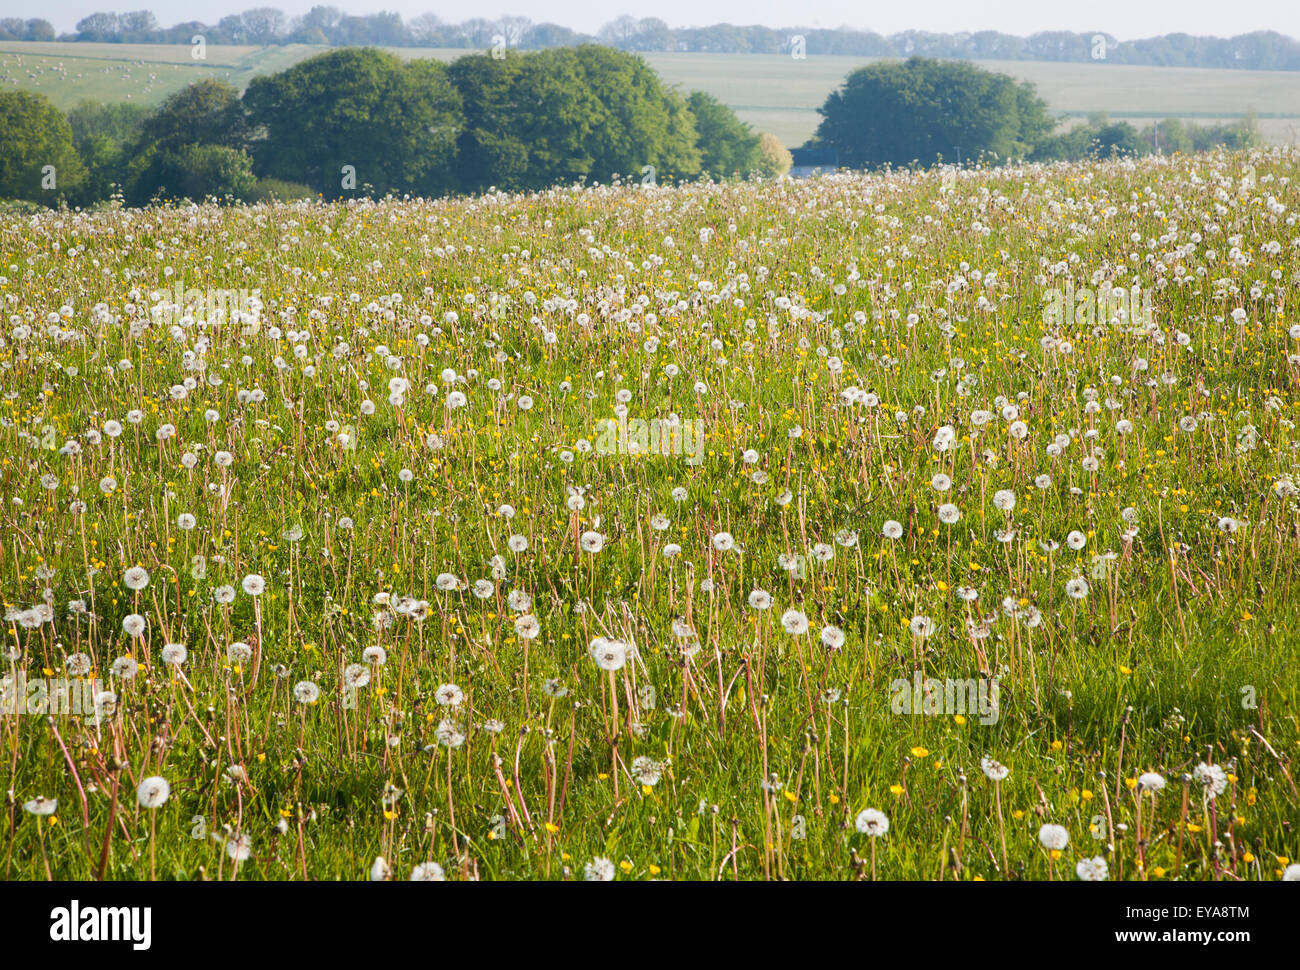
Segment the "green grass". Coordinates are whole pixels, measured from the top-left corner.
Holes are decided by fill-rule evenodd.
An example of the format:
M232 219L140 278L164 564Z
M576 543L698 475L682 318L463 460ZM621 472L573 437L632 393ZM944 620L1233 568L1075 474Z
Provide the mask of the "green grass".
M1140 124L1155 118L1178 117L1203 124L1239 118L1253 108L1266 138L1277 144L1294 144L1300 131L1300 72L1248 71L991 60L980 65L1034 83L1053 111L1077 119L1099 110ZM209 47L207 63L192 61L188 46L36 43L0 42L0 87L17 85L41 91L65 109L85 98L153 104L175 90L202 77L218 76L242 88L253 75L281 70L326 48L298 45L283 47ZM758 130L771 131L789 145L799 145L813 134L820 119L816 110L849 72L875 59L843 56L811 56L800 60L778 55L654 53L644 56L666 81L685 92L702 89L722 100ZM447 62L466 54L465 50L434 48L389 48L400 57L433 57ZM21 68L13 55L23 53Z
M1300 205L1300 156L1278 151L1024 169L548 193L475 199L168 209L0 217L0 296L7 308L0 407L0 572L8 675L76 679L87 662L117 702L102 718L0 714L0 790L10 791L0 855L4 878L360 879L381 856L400 880L429 860L453 878L577 878L600 856L624 879L1073 879L1079 860L1103 857L1112 879L1275 880L1300 852L1295 826L1300 646L1295 423L1300 415L1293 227L1267 207ZM1053 287L1155 282L1162 265L1151 325L1045 321L1042 302ZM625 399L630 418L678 416L703 423L701 460L602 450L599 425ZM998 716L894 713L895 680L998 678ZM223 323L184 289L255 289L254 317ZM607 674L587 652L597 635L633 644L633 660ZM171 797L156 810L138 806L135 789L149 775L167 779ZM1181 779L1206 762L1226 772L1217 799ZM1055 861L1037 844L1043 823L1064 825L1071 842ZM874 841L854 824L868 806L888 814L890 831ZM1169 786L1139 801L1131 785L1150 770ZM405 596L429 603L423 620L393 610ZM980 768L987 756L1011 769L997 787ZM812 628L791 636L779 620L794 608ZM238 865L224 849L239 832L252 850ZM369 684L344 690L350 664L369 669ZM515 620L526 608L541 632L525 641ZM26 810L37 797L59 800L53 816ZM294 700L300 681L320 688L314 704ZM162 659L167 642L189 651L178 667ZM605 537L599 553L578 548L586 531ZM131 613L147 624L141 640L123 631ZM251 573L267 581L260 596L240 589ZM445 683L464 692L459 704L439 703ZM823 643L823 626L843 631L842 648ZM806 557L796 573L780 568L781 554ZM942 427L956 429L953 448L935 448ZM150 585L125 584L139 565Z

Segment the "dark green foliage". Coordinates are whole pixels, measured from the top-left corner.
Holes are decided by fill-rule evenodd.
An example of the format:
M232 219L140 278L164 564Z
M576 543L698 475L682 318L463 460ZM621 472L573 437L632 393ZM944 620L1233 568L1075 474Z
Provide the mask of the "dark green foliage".
M167 98L141 125L140 134L141 142L163 150L174 150L190 144L221 145L236 149L244 149L248 134L244 111L237 90L224 81L209 79L191 84Z
M658 178L692 177L701 171L693 119L683 98L664 87L655 73L640 58L608 48L585 46L495 57L485 55L462 58L452 64L449 75L462 97L465 123L458 142L459 188L474 192L493 186L507 190L533 189L584 179L606 182L617 175L637 175L650 165Z
M86 170L73 145L72 132L64 115L44 96L23 91L0 92L0 186L0 198L20 199L56 206L78 192L86 177Z
M280 73L253 79L243 97L254 129L252 149L260 175L306 184L330 199L367 191L379 196L390 191L436 194L450 187L456 140L461 124L460 96L448 81L446 67L427 59L404 64L392 55L371 48L347 49L321 54ZM356 191L344 187L345 165L355 170Z
M695 119L702 171L715 179L738 175L743 177L765 166L765 160L761 149L760 138L728 108L711 95L703 92L693 92L688 99L688 104Z
M223 201L239 201L251 192L256 184L250 156L244 151L223 145L190 143L171 150L150 148L133 160L127 178L126 202L133 205L144 205L156 201L188 199L199 203L211 197Z
M1051 128L1044 102L1034 94L1031 87L967 63L912 58L902 63L875 63L849 74L842 89L833 92L819 111L823 117L814 141L837 152L840 164L855 168L973 159L982 156L995 160L1022 157L1030 152L1034 140Z
M105 104L85 100L67 113L74 145L87 170L87 176L73 200L84 205L109 198L115 185L124 186L128 166L132 158L142 125L149 114L148 109L134 104Z
M245 151L248 129L243 106L234 87L219 80L204 80L183 88L165 100L154 113L143 120L124 179L124 193L127 203L140 206L158 198L187 198L198 202L210 197L226 200L238 199L253 186L252 160Z

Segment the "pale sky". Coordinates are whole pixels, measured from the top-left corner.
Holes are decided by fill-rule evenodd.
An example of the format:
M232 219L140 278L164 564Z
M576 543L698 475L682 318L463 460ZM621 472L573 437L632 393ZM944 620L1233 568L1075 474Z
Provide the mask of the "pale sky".
M674 27L720 23L826 27L849 26L887 34L909 29L951 32L991 29L1022 36L1042 30L1105 31L1122 41L1174 32L1224 37L1268 28L1300 39L1300 1L1287 0L1097 0L1075 4L1055 4L1042 0L910 0L904 3L869 3L862 0L661 0L640 4L626 0L480 0L472 5L434 0L177 0L0 0L0 16L40 17L51 21L60 32L71 30L79 18L96 11L150 9L164 26L195 19L213 24L223 16L259 6L274 6L293 17L321 2L355 15L395 9L405 20L422 13L433 13L448 22L510 14L527 16L535 22L550 21L591 33L620 14L658 17Z

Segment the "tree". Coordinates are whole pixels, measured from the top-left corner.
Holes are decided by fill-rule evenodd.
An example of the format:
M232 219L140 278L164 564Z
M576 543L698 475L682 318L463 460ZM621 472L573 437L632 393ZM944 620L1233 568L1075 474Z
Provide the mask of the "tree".
M573 47L585 41L585 37L569 28L551 23L542 23L530 27L526 32L521 42L520 47L532 50L537 50L555 47Z
M166 98L156 112L145 120L141 127L141 147L151 146L164 150L174 150L189 144L214 144L241 150L246 146L248 132L244 109L237 91L225 81L207 79L189 85Z
M213 33L214 36L209 38L210 42L233 44L249 44L247 29L241 16L233 14L220 18Z
M75 29L78 40L92 42L103 42L116 39L120 31L118 14L105 12L91 14L77 22Z
M252 191L256 183L252 168L252 159L246 152L218 144L202 144L190 143L175 149L161 150L152 148L133 159L128 177L127 200L131 205L144 205L159 199L188 199L199 202L211 197L226 200L239 200Z
M248 43L260 45L270 45L276 43L285 28L285 15L277 8L264 7L246 10L241 16L246 38Z
M154 113L142 120L131 160L124 170L124 194L128 203L142 206L160 195L176 198L238 197L252 185L252 161L244 150L249 136L244 108L235 89L223 81L208 79L190 85L169 96Z
M639 23L637 32L633 40L635 50L644 52L659 51L667 51L672 49L672 31L664 21L658 18L643 18Z
M425 13L416 17L407 25L412 39L417 44L423 46L438 46L444 29L444 25L440 18L431 13Z
M914 57L903 63L875 63L849 74L842 89L832 92L819 112L824 116L815 136L816 143L836 150L841 165L858 168L888 164L906 165L915 161L928 164L940 159L973 159L981 154L1000 159L1021 157L1031 152L1036 138L1051 128L1044 102L1028 87L1005 75L992 73L968 63L941 61Z
M498 22L499 33L508 47L521 47L524 38L532 27L532 23L529 18L521 16L503 16Z
M761 175L770 177L784 175L791 169L793 161L791 153L777 137L770 133L764 132L760 137L760 159L758 170Z
M28 41L40 41L47 42L56 40L57 34L52 24L45 19L28 19L24 26L24 34L21 39Z
M352 192L344 166L351 166L357 192L367 185L378 195L392 190L436 194L450 186L456 139L463 125L460 97L448 79L446 67L432 60L417 60L404 64L392 55L370 48L345 48L315 56L277 74L252 79L243 98L255 130L252 148L258 175L306 184L330 199Z
M152 12L147 10L140 10L121 14L119 18L120 38L124 43L143 43L149 41L151 33L158 30L158 23Z
M1097 129L1093 136L1097 157L1104 159L1113 157L1138 156L1147 153L1147 147L1143 142L1136 128L1128 122L1117 122L1106 124Z
M1187 126L1179 119L1168 118L1149 125L1140 133L1140 139L1146 151L1159 154L1189 153L1193 147L1193 140Z
M594 121L601 111L601 104L584 82L576 54L567 48L524 54L508 51L503 58L475 55L460 58L449 67L449 77L463 100L464 124L458 140L458 187L464 191L481 191L491 186L507 190L535 189L581 179L590 173L593 157L588 147L594 138Z
M0 92L0 145L6 146L0 153L0 197L21 199L55 205L77 190L86 177L86 171L73 145L71 129L62 113L44 96L23 91Z
M603 43L624 49L628 48L638 32L639 24L637 18L627 15L622 15L607 23L599 29L597 37Z
M707 93L696 91L687 100L695 121L702 171L715 179L738 175L743 177L758 168L762 159L759 136L751 131L750 127L739 120L732 110Z
M601 104L603 109L594 120L594 133L588 147L592 155L591 176L599 180L641 172L646 165L654 167L657 177L690 178L700 173L700 158L694 120L683 96L664 87L657 75L641 57L598 45L583 45L574 51L586 86Z
M73 200L83 205L109 198L113 185L125 186L128 166L138 140L140 129L149 111L142 106L127 103L105 104L84 100L69 112L67 118L76 150L87 170L87 177Z
M295 22L288 39L293 43L316 44L327 44L331 42L337 26L343 15L338 8L327 6L315 6Z

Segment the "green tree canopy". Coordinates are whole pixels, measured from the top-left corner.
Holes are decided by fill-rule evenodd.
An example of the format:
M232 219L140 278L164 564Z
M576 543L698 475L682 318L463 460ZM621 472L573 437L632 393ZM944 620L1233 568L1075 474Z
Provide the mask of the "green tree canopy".
M1000 159L1023 157L1052 125L1043 102L1030 86L1005 75L992 73L969 63L915 57L903 62L879 62L854 71L819 110L823 117L814 141L837 151L840 165L857 168L885 165L929 164L939 160L973 159L982 154Z
M74 145L88 172L87 177L80 188L78 201L83 204L107 198L111 194L113 184L124 185L128 166L139 137L141 128L149 112L142 106L128 103L108 104L83 100L67 114Z
M738 175L743 177L763 167L764 159L759 136L737 117L734 112L711 95L696 91L689 96L688 103L695 120L702 171L714 178L722 178Z
M371 48L346 48L316 56L277 74L253 79L243 97L253 126L252 152L260 175L308 185L330 199L351 193L343 186L345 165L354 169L357 192L368 184L376 194L409 191L435 195L450 186L456 139L463 122L459 95L448 80L446 68L436 61L418 60L405 64L390 54Z
M152 149L134 159L127 177L126 201L134 205L144 205L157 200L189 199L199 203L210 197L224 200L242 200L251 193L256 183L252 168L252 159L246 152L224 145L191 143L172 149Z
M494 186L507 190L535 189L585 178L606 182L616 175L635 175L652 165L658 177L691 177L700 171L694 121L684 99L666 88L641 58L607 48L586 46L493 57L487 55L464 57L453 63L448 71L464 103L465 125L459 141L459 187L468 192Z
M166 98L156 111L143 122L140 129L140 144L163 150L176 150L188 145L222 145L239 150L245 146L248 134L244 111L237 90L223 80L207 79L189 85Z
M655 71L639 56L597 45L583 45L575 49L584 81L602 105L591 147L593 154L591 178L607 182L613 175L629 175L641 172L646 165L653 166L658 177L691 178L700 173L700 153L696 143L698 135L686 100L676 92L665 88Z
M451 64L449 74L462 99L465 121L458 145L458 184L463 191L480 191L493 185L504 190L536 189L558 182L569 182L584 177L591 171L595 122L602 108L591 90L583 85L578 62L572 50L554 49L526 55L509 52L503 58L486 55L464 57Z
M75 149L69 124L63 114L44 96L23 91L0 92L0 176L0 197L21 199L55 205L76 191L86 177L86 170Z

